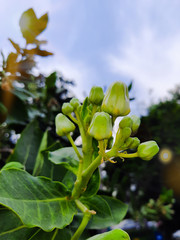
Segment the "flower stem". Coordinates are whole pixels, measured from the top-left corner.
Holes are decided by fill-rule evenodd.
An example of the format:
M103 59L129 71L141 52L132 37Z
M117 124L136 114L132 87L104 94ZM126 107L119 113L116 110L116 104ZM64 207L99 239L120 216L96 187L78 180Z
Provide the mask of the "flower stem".
M56 229L53 235L51 240L54 240L55 239L57 234L58 234L58 230L60 230L56 228Z
M135 153L128 154L126 153L118 153L117 156L121 158L133 158L138 157L138 153L137 152Z
M77 148L69 132L67 135L66 135L71 144L74 149L74 150L77 155L80 161L81 159L82 161L82 157Z
M78 123L77 119L70 114L68 114L68 116L74 123L78 124Z

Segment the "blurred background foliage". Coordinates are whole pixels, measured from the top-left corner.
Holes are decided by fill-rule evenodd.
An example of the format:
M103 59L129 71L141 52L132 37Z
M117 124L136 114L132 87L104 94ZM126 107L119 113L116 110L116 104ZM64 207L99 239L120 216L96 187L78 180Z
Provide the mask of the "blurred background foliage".
M38 175L40 174L51 177L55 180L61 179L66 173L63 169L55 168L51 176L52 166L47 160L44 149L56 149L62 146L69 146L65 138L56 138L54 122L55 117L61 110L62 104L69 101L73 96L69 89L69 85L73 86L75 82L65 79L59 72L54 72L45 77L42 73L35 74L37 71L37 64L36 60L37 56L44 57L51 57L52 53L43 48L47 41L38 39L39 35L46 29L48 22L48 14L46 13L38 19L33 9L29 9L23 13L20 19L19 24L22 35L25 41L24 47L22 47L11 39L8 39L14 48L14 52L9 53L6 58L1 51L0 80L0 166L2 167L6 162L17 161L23 163L30 173L34 169L35 159L39 159L39 164L45 162L43 169L39 173L39 166L35 167L36 171L33 175ZM171 93L171 98L160 102L150 107L147 116L141 117L141 126L136 136L142 141L147 141L152 139L156 140L161 150L159 155L149 162L145 162L139 159L128 160L117 163L117 166L107 163L103 170L101 192L107 195L112 195L129 204L129 210L128 217L137 220L145 227L147 220L153 220L161 223L160 226L165 234L166 239L170 240L172 232L178 228L180 208L180 127L179 121L180 117L180 87L176 87ZM77 131L72 135L75 140L79 134ZM133 87L131 83L129 90Z

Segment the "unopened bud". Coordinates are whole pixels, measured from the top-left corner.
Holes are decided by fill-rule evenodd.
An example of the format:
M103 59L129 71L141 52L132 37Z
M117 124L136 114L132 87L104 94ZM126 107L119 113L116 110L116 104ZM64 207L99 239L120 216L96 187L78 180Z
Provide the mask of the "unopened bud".
M159 149L159 148L156 142L154 141L146 141L148 142L141 143L138 147L138 155L141 159L146 160L150 160L158 153Z
M110 138L112 135L112 123L111 118L109 114L104 112L96 112L93 117L90 125L88 129L88 131L89 135L93 137L97 140L101 140Z
M75 130L75 126L66 116L61 113L60 113L56 116L55 120L56 132L59 136L63 136Z
M103 100L102 105L102 110L108 113L113 116L117 117L120 116L124 116L128 114L129 114L130 110L129 104L129 100L128 89L126 85L122 82L118 81L111 84L106 93Z
M62 108L62 113L66 115L67 115L73 112L74 108L73 107L70 103L63 103Z
M103 89L100 87L95 86L93 87L92 87L89 95L89 99L91 103L97 105L101 105L102 102L104 97Z

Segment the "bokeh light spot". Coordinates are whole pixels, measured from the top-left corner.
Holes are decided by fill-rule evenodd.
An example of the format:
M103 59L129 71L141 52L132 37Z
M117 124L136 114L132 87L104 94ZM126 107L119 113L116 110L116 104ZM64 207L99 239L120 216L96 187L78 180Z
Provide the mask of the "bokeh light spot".
M159 154L159 158L162 163L166 164L170 162L171 162L172 158L173 158L173 154L171 150L167 148L165 148L161 150Z

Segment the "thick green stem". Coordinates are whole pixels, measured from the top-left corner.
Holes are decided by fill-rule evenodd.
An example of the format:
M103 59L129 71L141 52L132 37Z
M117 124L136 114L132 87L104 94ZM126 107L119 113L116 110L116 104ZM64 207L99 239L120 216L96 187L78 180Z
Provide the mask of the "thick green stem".
M82 137L82 150L84 158L83 167L83 169L85 169L91 164L92 160L93 147L92 146L92 137L86 134L85 133Z
M85 191L85 190L90 179L93 173L96 169L101 163L102 157L102 155L99 155L89 166L88 168L83 171L81 176L76 180L74 188L72 192L72 199L78 199L82 192Z
M86 227L91 217L91 214L88 212L84 214L82 221L80 225L72 237L71 240L78 240L81 235Z
M82 221L80 225L72 237L71 240L78 240L81 235L86 227L92 215L96 214L97 213L93 210L89 210L80 200L75 200L75 202L77 206L81 211L81 213L82 211L84 215Z

